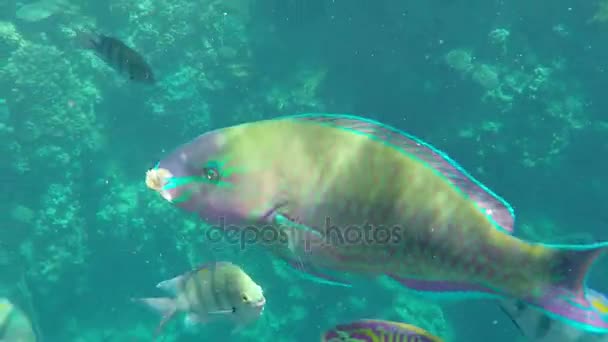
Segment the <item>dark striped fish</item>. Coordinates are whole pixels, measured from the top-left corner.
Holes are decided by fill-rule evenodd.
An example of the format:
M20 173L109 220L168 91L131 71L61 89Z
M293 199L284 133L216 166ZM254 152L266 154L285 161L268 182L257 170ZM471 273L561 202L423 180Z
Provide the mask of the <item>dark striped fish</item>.
M340 342L344 341L371 342L391 342L395 341L412 342L442 342L443 340L418 327L404 323L380 320L365 319L345 324L341 324L323 333L321 337L321 342Z
M122 74L127 76L130 80L145 83L154 83L155 79L152 69L142 56L138 52L131 48L121 41L115 38L103 35L88 34L82 36L82 40L86 48L92 50L110 66Z
M0 342L37 342L36 336L31 323L27 316L18 308L6 298L0 298Z
M157 287L173 295L173 298L147 298L137 299L161 314L162 320L157 329L156 334L160 333L165 324L179 312L186 313L186 325L206 323L213 320L227 320L232 321L239 326L245 325L257 319L261 315L266 301L261 287L254 282L240 267L228 262L218 262L202 266L195 270L158 284Z

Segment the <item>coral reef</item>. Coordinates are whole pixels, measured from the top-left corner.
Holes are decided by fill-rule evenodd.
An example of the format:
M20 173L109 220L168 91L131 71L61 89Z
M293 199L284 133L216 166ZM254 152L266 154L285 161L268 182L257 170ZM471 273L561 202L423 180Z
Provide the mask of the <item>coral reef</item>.
M494 145L488 150L481 150L477 153L484 156L494 153L506 153L509 144L508 152L513 153L513 148L517 148L521 165L528 167L551 165L569 145L573 132L588 126L591 121L585 116L583 93L577 88L575 83L569 84L559 79L565 77L567 69L564 60L547 61L545 64L534 61L513 65L484 63L481 59L476 57L468 50L457 48L448 52L445 57L445 63L462 76L468 78L480 86L483 92L482 100L491 103L496 109L496 115L478 123L476 129L468 127L461 131L461 136L478 139L489 134L494 136ZM530 130L538 130L537 124L553 130L542 135L543 141L539 135L523 135L515 142L500 141L497 134L500 133L504 136L511 136L510 131L511 127L521 132L521 128L516 119L503 119L505 114L517 115L517 111L526 113ZM500 45L500 52L495 58L502 58L511 54L508 48L511 35L507 29L499 28L490 32L488 36L491 45ZM545 109L529 113L525 108L532 102L537 103ZM551 120L552 124L548 125L546 120Z
M549 182L560 171L564 180L581 167L565 162L582 135L607 133L608 121L592 112L593 88L577 72L584 63L565 53L550 53L514 20L488 20L469 8L458 10L445 4L381 1L363 8L333 0L328 11L310 18L296 15L290 24L270 22L268 18L284 16L289 6L261 16L256 1L132 1L82 2L80 6L56 7L60 0L41 0L22 5L0 4L1 9L14 11L14 22L0 20L0 49L4 62L0 67L0 141L6 201L0 208L6 229L0 230L0 289L26 277L42 332L62 341L113 341L150 340L159 318L125 299L155 292L154 284L210 260L229 259L242 264L263 283L270 301L262 319L249 329L233 333L241 341L297 341L317 338L321 329L345 320L373 316L412 323L450 340L454 332L439 306L407 292L386 279L349 290L324 286L303 280L259 246L241 247L223 240L210 225L175 209L146 187L142 175L168 149L206 131L223 126L285 114L320 111L342 112L353 110L355 114L386 117L384 121L421 135L462 158L472 173L495 184L523 205L550 202L540 185L565 186ZM87 29L117 36L149 58L159 82L153 87L142 88L122 79L92 53L79 47L78 36ZM548 218L555 212L525 213L520 234L532 240L592 240L591 234L568 231L557 220ZM205 327L190 333L177 321L166 329L165 341L196 341L203 334L226 333L227 327ZM547 40L569 45L578 31L574 22L546 21ZM601 203L606 183L598 180L604 169L592 167L589 176L593 188L588 202ZM608 2L601 0L592 21L600 24L608 18ZM486 2L478 9L502 14ZM516 189L531 188L532 195L523 196ZM55 317L57 308L62 308L62 317Z

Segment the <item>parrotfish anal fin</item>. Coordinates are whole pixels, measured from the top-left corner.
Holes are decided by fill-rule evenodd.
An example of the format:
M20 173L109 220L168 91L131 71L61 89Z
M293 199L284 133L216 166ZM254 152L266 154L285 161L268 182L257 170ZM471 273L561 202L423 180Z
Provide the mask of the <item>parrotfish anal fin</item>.
M408 289L425 293L431 293L439 295L461 295L465 297L468 295L483 294L493 296L499 296L499 294L485 287L467 283L447 281L439 281L421 280L397 277L395 276L389 276Z
M421 140L413 136L394 128L369 119L353 116L337 114L305 114L286 117L286 119L290 119L310 121L339 128L351 130L378 139L407 153L426 163L449 180L455 186L476 202L482 211L494 220L495 223L509 233L513 233L514 225L514 212L511 206L503 199L484 186L444 153Z
M284 213L276 212L272 218L272 222L283 229L288 239L287 243L290 255L282 259L301 277L314 282L324 284L336 286L351 287L351 285L320 271L315 267L309 263L303 260L301 253L305 254L310 253L309 247L313 244L325 243L325 240L322 233L313 228L297 222Z
M591 300L586 299L589 297L578 297L571 291L563 287L549 286L539 295L532 297L523 298L519 299L526 304L548 315L550 318L555 319L581 330L597 333L608 333L608 312L603 312L593 305ZM493 290L482 286L467 283L444 281L433 281L419 280L395 277L391 277L405 287L418 292L445 295L457 296L465 298L478 294L482 294L497 297L504 297L506 296Z

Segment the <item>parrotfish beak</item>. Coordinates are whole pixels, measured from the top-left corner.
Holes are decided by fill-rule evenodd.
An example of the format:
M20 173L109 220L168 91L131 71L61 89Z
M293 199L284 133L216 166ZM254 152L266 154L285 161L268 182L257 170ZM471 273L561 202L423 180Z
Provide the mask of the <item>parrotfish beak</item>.
M258 313L258 314L262 314L262 311L263 313L266 302L266 300L267 299L263 298L258 301L254 303L253 304Z
M255 306L258 307L262 307L262 308L264 307L266 303L266 299L264 298L261 299L255 303Z
M171 172L167 169L161 168L156 167L156 168L151 169L146 172L146 183L147 187L159 193L163 198L169 202L173 202L173 201L178 195L178 191L176 187L167 187L170 181L173 176Z

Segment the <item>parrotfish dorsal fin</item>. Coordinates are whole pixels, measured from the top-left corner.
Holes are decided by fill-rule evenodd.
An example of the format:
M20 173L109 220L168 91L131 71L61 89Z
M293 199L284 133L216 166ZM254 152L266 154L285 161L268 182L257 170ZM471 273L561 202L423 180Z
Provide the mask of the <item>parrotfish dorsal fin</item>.
M511 206L503 199L484 186L444 153L415 137L391 127L372 120L359 117L339 114L305 114L286 117L283 119L301 120L315 122L326 125L350 130L373 137L399 149L408 154L413 156L426 163L435 170L444 176L454 185L476 202L480 209L493 220L496 224L509 233L514 233L514 212Z

